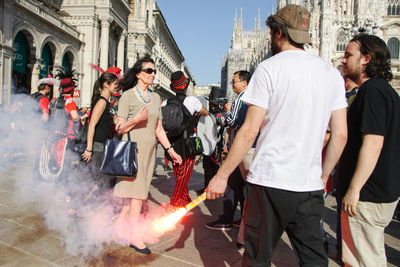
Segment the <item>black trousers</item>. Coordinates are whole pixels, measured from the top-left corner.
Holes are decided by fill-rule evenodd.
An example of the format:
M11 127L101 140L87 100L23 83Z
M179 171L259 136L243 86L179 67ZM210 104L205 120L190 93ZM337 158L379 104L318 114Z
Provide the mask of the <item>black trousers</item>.
M210 181L217 172L219 168L219 165L215 163L214 162L211 158L210 156L203 156L203 160L204 176L204 187L206 188L208 185Z
M224 223L231 224L233 223L234 215L237 208L238 204L240 204L241 212L243 211L245 197L244 196L244 191L243 193L245 182L241 174L238 166L232 173L229 177L228 181L228 185L223 197L223 213L222 218Z
M271 260L274 250L284 231L286 232L291 242L293 248L298 258L300 266L328 266L328 261L327 256L323 248L322 234L320 230L320 222L322 215L324 205L323 194L323 190L308 192L295 192L265 187L248 183L246 185L246 201L244 213L244 220L245 230L244 235L245 251L243 257L243 266L271 266Z

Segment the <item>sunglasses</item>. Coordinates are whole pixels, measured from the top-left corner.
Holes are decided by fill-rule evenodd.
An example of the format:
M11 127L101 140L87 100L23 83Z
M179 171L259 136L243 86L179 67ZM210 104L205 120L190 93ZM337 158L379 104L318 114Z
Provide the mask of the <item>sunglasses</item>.
M149 68L144 69L140 70L148 74L152 74L154 71L154 74L157 74L157 70L155 69Z

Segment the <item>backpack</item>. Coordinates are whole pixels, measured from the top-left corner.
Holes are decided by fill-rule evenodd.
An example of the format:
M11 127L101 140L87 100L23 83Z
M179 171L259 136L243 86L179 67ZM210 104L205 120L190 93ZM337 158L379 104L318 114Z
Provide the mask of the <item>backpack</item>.
M59 131L65 133L67 132L68 126L69 115L65 110L65 102L66 102L63 96L61 96L57 98L50 102L49 107L49 121L51 125L52 130L57 131Z
M188 122L191 117L192 116L188 110L183 104L183 102L186 96L184 94L182 98L179 94L178 96L168 99L166 105L162 107L162 124L168 138L169 137L174 137L182 135L188 126Z

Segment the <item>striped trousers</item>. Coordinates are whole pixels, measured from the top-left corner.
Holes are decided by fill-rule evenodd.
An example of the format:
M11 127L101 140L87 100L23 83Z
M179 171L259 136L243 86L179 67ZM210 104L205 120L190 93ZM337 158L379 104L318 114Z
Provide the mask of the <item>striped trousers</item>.
M191 202L188 191L188 184L194 165L195 159L195 155L191 155L186 158L181 164L174 164L173 167L175 179L176 179L174 192L170 202L171 205L176 206L184 206Z

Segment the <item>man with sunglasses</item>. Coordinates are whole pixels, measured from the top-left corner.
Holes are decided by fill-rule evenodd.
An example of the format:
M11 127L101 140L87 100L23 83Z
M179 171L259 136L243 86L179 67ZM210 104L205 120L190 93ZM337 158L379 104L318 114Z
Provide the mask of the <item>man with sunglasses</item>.
M244 199L243 189L249 165L246 160L246 164L240 164L230 176L228 182L228 188L224 194L223 207L223 213L218 220L206 224L205 227L212 230L230 231L233 225L239 228L240 220L234 221L234 214L238 204L240 202L241 211L243 209ZM237 132L243 123L247 112L247 105L241 99L250 81L251 73L245 70L241 70L235 72L231 82L233 91L238 95L232 105L229 102L224 105L226 112L227 110L226 126L229 126L228 149L228 151ZM246 156L247 160L252 158L251 154L255 152L253 147ZM241 248L242 241L237 245Z

